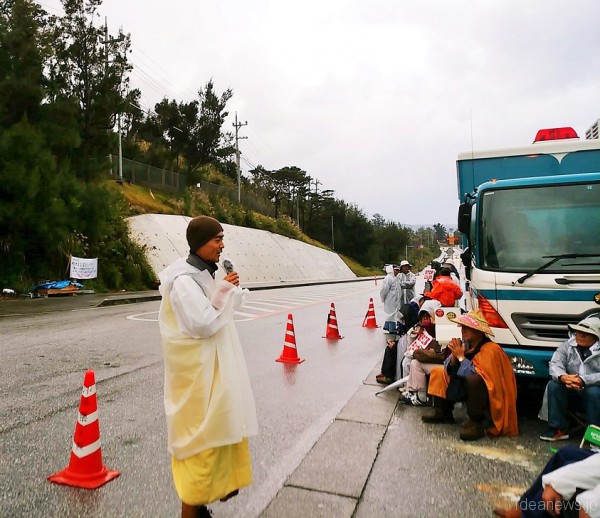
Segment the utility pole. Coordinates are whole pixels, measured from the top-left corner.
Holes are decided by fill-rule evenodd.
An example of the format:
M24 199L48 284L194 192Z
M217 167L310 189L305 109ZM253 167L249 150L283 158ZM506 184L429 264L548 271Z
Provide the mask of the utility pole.
M334 233L334 217L332 214L331 219L331 223L332 241L332 249L335 250Z
M317 179L315 179L315 194L319 195L318 194L318 186L322 183Z
M240 160L240 156L239 145L238 141L241 139L245 139L249 138L247 136L241 137L238 134L240 128L248 124L246 120L244 123L238 123L237 112L235 114L235 123L233 124L235 128L235 134L236 164L238 187L238 203L241 204L241 183Z
M107 17L105 17L104 39L103 43L105 48L105 76L108 76L109 56L109 43L119 43L125 39L122 35L117 38L113 38L109 37L108 32ZM118 141L118 175L117 183L122 184L123 182L123 166L122 147L121 124L120 111L117 115ZM112 173L112 152L110 156L111 166L111 175Z

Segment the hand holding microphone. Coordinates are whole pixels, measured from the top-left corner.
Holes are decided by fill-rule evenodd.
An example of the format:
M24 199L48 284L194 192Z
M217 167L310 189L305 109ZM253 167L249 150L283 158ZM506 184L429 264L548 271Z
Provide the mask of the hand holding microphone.
M222 265L225 270L226 274L224 280L236 286L239 286L239 276L235 270L233 263L228 259L223 259Z

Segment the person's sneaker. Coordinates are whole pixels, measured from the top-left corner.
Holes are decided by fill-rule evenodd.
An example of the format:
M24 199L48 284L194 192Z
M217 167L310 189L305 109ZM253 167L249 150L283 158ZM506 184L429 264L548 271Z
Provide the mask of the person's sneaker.
M538 437L544 441L554 442L569 439L569 434L565 431L555 428L547 428L549 429Z
M415 406L422 406L423 404L418 398L417 394L414 392L407 392L403 394L401 401L405 404Z

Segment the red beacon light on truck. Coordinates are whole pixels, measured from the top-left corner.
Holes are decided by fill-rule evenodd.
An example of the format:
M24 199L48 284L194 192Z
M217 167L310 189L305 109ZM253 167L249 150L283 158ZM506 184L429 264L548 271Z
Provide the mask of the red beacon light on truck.
M569 127L563 127L557 128L542 129L538 131L535 138L534 143L538 142L547 141L567 139L574 139L579 138L577 134L573 128Z

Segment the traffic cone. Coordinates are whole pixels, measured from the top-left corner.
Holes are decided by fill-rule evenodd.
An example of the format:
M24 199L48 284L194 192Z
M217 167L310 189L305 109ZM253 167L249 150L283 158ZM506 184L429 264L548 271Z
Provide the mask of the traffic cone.
M379 327L376 322L373 300L371 297L370 300L368 311L362 323L362 327L373 328L377 328Z
M283 350L280 357L276 360L277 362L297 364L304 362L305 360L298 357L296 345L294 328L292 314L289 313L287 323L286 332Z
M79 411L74 433L72 451L68 467L61 471L48 477L51 482L77 487L91 489L97 488L120 475L119 471L107 469L102 462L95 379L94 370L89 370L85 373Z
M331 339L341 339L343 338L340 334L338 329L337 320L334 303L331 303L331 307L327 318L326 335L322 338Z

